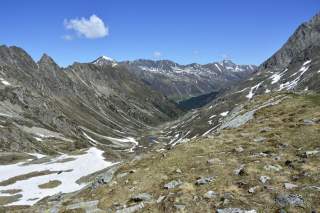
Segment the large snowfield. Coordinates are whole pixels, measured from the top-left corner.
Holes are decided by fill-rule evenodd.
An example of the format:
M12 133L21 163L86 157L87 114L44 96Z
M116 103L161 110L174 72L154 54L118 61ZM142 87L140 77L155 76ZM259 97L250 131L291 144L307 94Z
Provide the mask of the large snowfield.
M32 205L41 199L47 196L51 196L60 192L65 193L76 191L85 186L85 183L80 184L76 183L78 179L113 165L115 163L105 161L103 155L103 151L93 147L84 153L77 155L70 155L64 154L52 159L48 162L40 164L29 164L23 165L25 162L14 164L0 166L0 182L16 176L27 174L33 172L50 170L48 171L55 171L55 173L34 177L24 180L22 180L7 186L0 186L0 196L11 196L7 193L2 193L5 190L19 189L23 191L16 193L22 195L22 198L15 202L11 203L7 205ZM60 185L54 188L44 189L39 188L40 185L54 180L62 181ZM70 158L74 158L71 161Z

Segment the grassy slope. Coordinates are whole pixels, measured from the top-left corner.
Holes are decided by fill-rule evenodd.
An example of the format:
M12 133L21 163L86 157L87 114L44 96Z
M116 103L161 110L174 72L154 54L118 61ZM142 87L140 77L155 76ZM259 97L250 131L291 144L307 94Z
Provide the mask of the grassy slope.
M169 212L176 211L176 203L185 205L185 212L212 212L215 208L237 207L247 209L255 209L262 212L275 212L280 208L275 205L275 196L279 193L290 193L302 195L305 201L304 207L287 207L288 212L309 212L313 209L320 210L320 192L313 189L302 189L306 186L320 186L319 178L320 174L319 155L306 158L302 157L304 152L319 149L320 124L305 125L303 119L320 119L320 95L299 95L287 94L288 98L278 105L264 108L256 112L255 118L239 128L223 130L219 133L208 138L194 140L189 143L176 146L174 149L160 153L152 152L144 156L142 160L133 161L122 165L115 175L133 170L137 170L124 177L115 177L112 183L95 189L86 189L70 200L65 202L64 205L80 201L99 200L98 208L114 210L117 205L131 205L130 197L137 194L146 192L152 195L156 201L161 194L167 197L160 203L145 203L145 207L141 212ZM194 185L197 177L216 176L215 181L203 186ZM178 188L169 190L163 189L163 185L173 180L181 180L184 184ZM258 97L246 105L248 109L257 104L265 101L271 97L267 95ZM209 190L216 191L220 195L213 199L207 199L202 196ZM233 173L241 164L245 164L246 175L238 176ZM279 165L283 168L278 172L264 170L264 165ZM285 189L283 185L286 181L298 185L297 189L289 190ZM258 180L262 174L272 178L265 186ZM260 143L253 140L258 137L266 137L265 142ZM252 194L248 192L249 187L257 186L256 192ZM243 152L238 152L234 149L240 146L244 148ZM262 152L267 153L265 157L254 155ZM208 159L216 159L215 163L208 164ZM271 129L265 132L260 129L270 127ZM291 161L290 166L286 165L287 160ZM177 168L181 170L181 173L177 172Z

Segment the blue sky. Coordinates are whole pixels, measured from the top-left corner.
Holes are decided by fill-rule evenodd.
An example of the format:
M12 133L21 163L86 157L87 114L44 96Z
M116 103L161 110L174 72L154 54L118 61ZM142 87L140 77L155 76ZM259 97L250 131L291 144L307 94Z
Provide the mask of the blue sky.
M101 55L106 55L117 60L131 60L140 58L155 59L169 59L184 64L195 62L204 63L221 60L226 57L240 64L259 64L273 54L288 38L301 23L308 20L320 10L320 0L160 0L56 0L52 1L34 0L1 0L0 27L0 44L15 45L23 48L37 61L43 53L50 54L58 64L65 66L76 61L85 62L93 60ZM96 14L95 24L91 25L89 18Z

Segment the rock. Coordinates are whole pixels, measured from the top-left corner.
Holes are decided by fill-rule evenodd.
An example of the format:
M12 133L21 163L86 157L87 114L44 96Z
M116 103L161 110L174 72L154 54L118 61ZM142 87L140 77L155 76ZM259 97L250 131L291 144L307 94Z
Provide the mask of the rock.
M182 184L183 183L179 180L174 180L164 185L164 188L167 189L172 189Z
M320 153L320 151L316 150L312 150L314 151L306 151L305 153L306 157L310 157L316 155Z
M308 186L303 188L304 190L308 189L313 190L320 192L320 186Z
M197 179L195 184L198 185L204 185L209 183L213 181L214 179L214 177L210 176L212 177L201 177Z
M208 184L208 183L213 181L214 179L214 177L212 176L208 177L203 177L196 180L195 184L198 185L203 185Z
M99 202L98 200L93 200L95 201L91 201L81 202L69 205L65 208L68 210L73 210L82 209L86 211L84 212L103 212L102 210L97 207L97 206Z
M211 165L215 164L216 163L220 163L221 161L221 160L217 158L215 158L207 160L207 163Z
M165 196L159 196L159 197L156 202L157 203L161 203L165 198Z
M101 185L107 184L111 182L114 174L117 171L118 167L119 166L116 166L112 167L102 174L97 177L93 182L91 186L94 189Z
M284 185L285 189L286 189L290 190L298 187L297 185L290 183L284 183Z
M266 176L260 176L260 182L264 184L271 179L270 177Z
M304 200L301 195L289 194L290 195L284 194L281 194L277 195L275 200L277 205L281 207L292 206L296 206L303 207L304 204Z
M257 211L255 210L245 210L238 208L227 208L223 209L217 209L217 211L215 212L220 213L257 213Z
M129 173L131 174L136 172L136 170L132 169L134 170L130 170Z
M264 137L258 137L254 139L254 142L261 143L265 141L267 139Z
M130 173L124 172L126 173L121 173L117 175L117 178L122 178L128 175Z
M132 197L131 198L130 200L135 202L139 202L143 201L148 202L152 200L152 196L150 194L146 193L142 193L137 195L136 195Z
M174 204L174 207L178 210L180 211L185 209L185 205L183 204Z
M267 165L263 167L265 168L264 169L267 171L277 171L277 172L283 169L282 168L280 165Z
M304 119L303 123L304 121L304 125L313 125L316 123L312 120L308 119Z
M246 174L245 170L244 166L245 168L245 165L241 165L239 168L234 170L234 174L240 176L242 176Z
M235 147L235 151L239 153L243 152L245 150L240 146L236 148Z
M258 188L258 186L253 187L249 188L248 192L251 193L255 193Z
M215 198L219 195L215 192L213 191L210 191L206 192L203 196L204 198L211 199Z
M260 128L260 133L263 133L272 131L272 128L268 127L262 127L264 128Z
M175 169L177 170L174 172L179 173L181 174L182 173L181 169L177 168L179 169Z
M143 202L141 203L140 203L136 205L121 209L117 210L116 209L116 213L133 213L138 211L143 208L144 208L144 206Z

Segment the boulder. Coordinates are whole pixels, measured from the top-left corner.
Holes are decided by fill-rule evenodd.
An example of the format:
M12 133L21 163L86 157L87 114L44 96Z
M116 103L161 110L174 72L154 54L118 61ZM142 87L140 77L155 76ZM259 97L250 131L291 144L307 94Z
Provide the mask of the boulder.
M179 180L172 180L172 181L164 185L164 188L167 189L171 189L175 188L183 183Z

